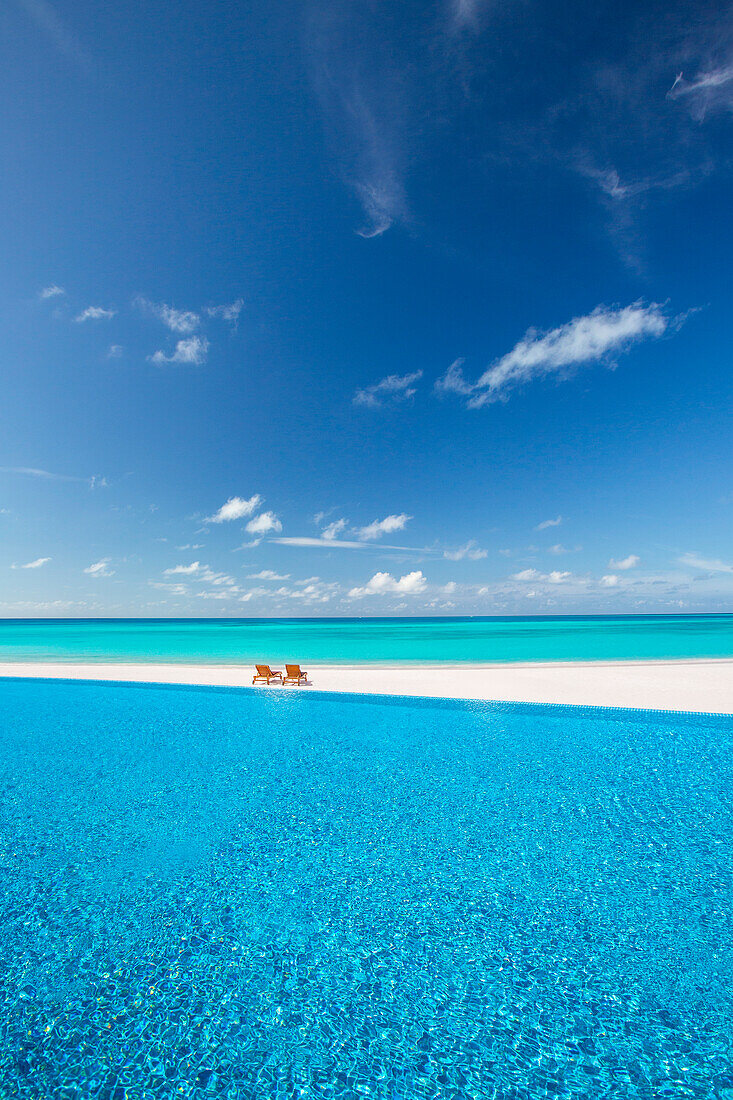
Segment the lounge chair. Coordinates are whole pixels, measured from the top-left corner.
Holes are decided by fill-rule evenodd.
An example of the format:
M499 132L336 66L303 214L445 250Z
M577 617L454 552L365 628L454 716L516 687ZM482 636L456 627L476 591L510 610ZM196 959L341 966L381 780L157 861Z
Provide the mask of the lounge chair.
M282 672L277 670L273 671L268 665L264 665L256 664L256 674L253 679L252 683L263 682L269 684L272 680L282 682Z
M307 682L307 673L301 670L299 665L286 664L286 675L283 680L283 684L298 685L304 682Z

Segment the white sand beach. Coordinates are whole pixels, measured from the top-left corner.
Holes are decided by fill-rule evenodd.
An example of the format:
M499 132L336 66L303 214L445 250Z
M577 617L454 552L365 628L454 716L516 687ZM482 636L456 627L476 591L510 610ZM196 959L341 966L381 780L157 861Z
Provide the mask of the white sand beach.
M308 690L414 696L583 705L733 714L733 659L694 659L650 662L545 663L462 666L388 666L304 665L309 674L309 686L300 688L260 687L252 690L291 691ZM253 669L247 666L220 666L161 664L0 662L0 677L56 678L251 687ZM275 662L273 668L285 667Z

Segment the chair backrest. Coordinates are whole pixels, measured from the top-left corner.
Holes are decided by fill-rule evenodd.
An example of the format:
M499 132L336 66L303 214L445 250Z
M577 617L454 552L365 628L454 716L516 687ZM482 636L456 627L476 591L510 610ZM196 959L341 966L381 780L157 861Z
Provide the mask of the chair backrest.
M269 665L264 665L256 664L256 668L258 675L263 676L267 676L272 675Z
M286 664L286 670L288 677L300 676L303 675L299 665Z

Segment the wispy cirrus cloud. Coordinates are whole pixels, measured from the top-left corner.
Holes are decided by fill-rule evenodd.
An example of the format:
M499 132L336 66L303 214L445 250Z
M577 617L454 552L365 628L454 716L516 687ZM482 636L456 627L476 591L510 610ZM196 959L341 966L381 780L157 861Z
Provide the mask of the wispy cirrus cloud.
M177 309L164 303L155 303L141 296L134 298L134 303L141 311L158 319L172 332L182 336L189 336L197 330L200 324L200 315L194 311Z
M206 312L209 317L226 321L236 327L241 312L244 306L244 299L238 298L233 302L228 304L224 304L207 308Z
M91 67L91 58L77 37L60 17L54 7L46 0L16 0L17 5L21 8L61 53L69 58L82 68L88 71Z
M82 572L95 578L112 577L116 571L110 568L110 558L103 558L87 567Z
M231 497L212 515L206 518L203 522L217 524L234 521L252 515L264 501L260 494L256 493L248 499L235 496Z
M733 573L733 564L725 562L719 559L711 559L703 557L693 552L689 552L678 558L679 564L713 574L722 574Z
M489 0L449 0L449 13L452 27L456 31L473 30L477 29L482 11L489 6Z
M55 284L42 288L38 295L41 300L46 300L61 296L65 296L66 292L62 287Z
M473 560L480 560L485 559L488 555L488 551L480 548L475 540L471 540L463 546L455 550L448 550L444 551L443 555L446 560L459 561L464 559Z
M396 551L422 555L436 553L435 549L410 546L387 544L381 542L332 539L321 537L299 536L283 536L273 538L268 541L277 544L303 548L370 550L375 552Z
M560 526L563 521L563 517L559 514L556 518L544 520L535 526L534 530L538 532L548 529Z
M709 68L690 80L686 79L683 72L679 73L667 95L669 99L683 101L687 103L694 118L698 121L703 121L707 115L717 110L733 111L733 62L728 62L718 66Z
M98 306L88 306L73 318L76 323L83 323L92 320L110 320L116 315L117 311L113 309L109 309Z
M25 467L16 467L0 466L0 473L10 474L46 480L87 484L91 489L107 487L107 479L94 474L90 477L83 477L58 473L39 468Z
M639 301L622 308L599 306L587 315L577 317L559 327L546 332L530 329L511 351L492 364L474 383L463 376L462 360L456 360L435 386L438 393L453 393L465 397L467 408L476 409L497 401L505 401L514 389L533 380L553 375L561 379L567 378L576 368L596 362L612 361L613 357L629 350L632 345L649 338L658 338L681 323L682 318L671 318L659 303L645 304Z
M375 408L381 406L387 402L397 403L406 401L415 396L416 390L415 384L423 377L423 370L418 371L402 375L388 375L380 381L368 387L357 389L353 399L353 404Z
M209 348L209 342L207 338L199 336L192 336L177 341L174 351L168 356L164 351L159 350L149 357L149 361L155 364L167 364L200 365L205 362Z
M17 569L35 570L42 567L51 561L52 557L41 557L20 565L13 564L10 568Z
M383 32L374 22L381 14L378 9L365 9L361 12L342 0L326 0L312 7L308 38L312 78L322 109L326 132L340 165L343 178L356 195L366 219L356 232L365 239L379 237L394 224L406 217L407 208L404 185L406 141L402 124L405 74L394 52L384 48Z

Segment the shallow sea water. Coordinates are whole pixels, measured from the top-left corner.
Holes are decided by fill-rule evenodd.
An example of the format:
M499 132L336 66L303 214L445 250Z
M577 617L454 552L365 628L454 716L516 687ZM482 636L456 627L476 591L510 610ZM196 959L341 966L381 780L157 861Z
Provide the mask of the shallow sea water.
M130 1100L168 1097L533 1100L544 1097L733 1098L733 718L586 709L232 690L0 680L0 1097Z

